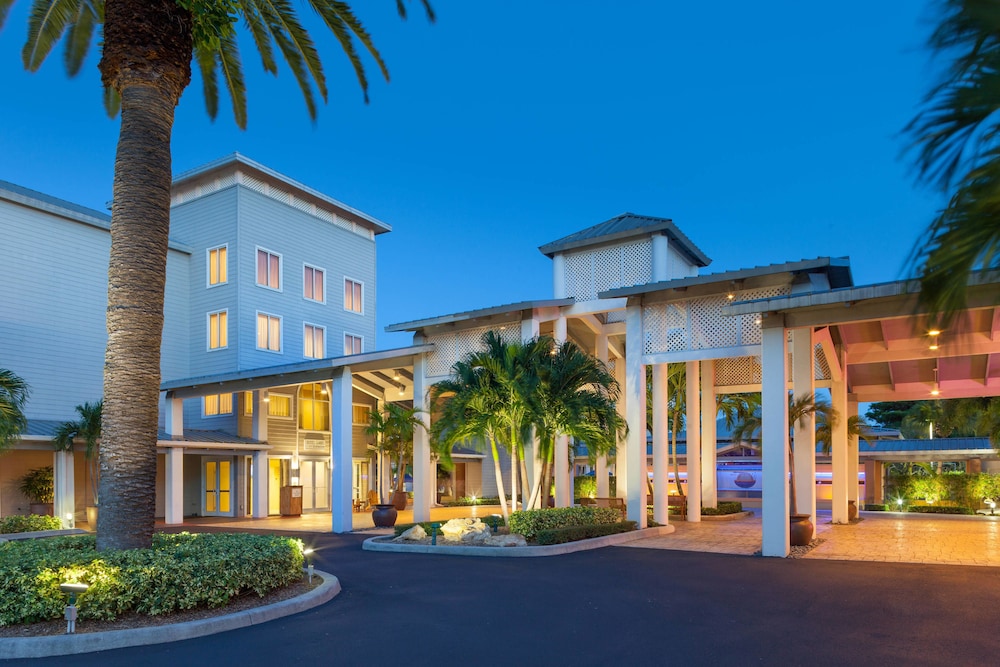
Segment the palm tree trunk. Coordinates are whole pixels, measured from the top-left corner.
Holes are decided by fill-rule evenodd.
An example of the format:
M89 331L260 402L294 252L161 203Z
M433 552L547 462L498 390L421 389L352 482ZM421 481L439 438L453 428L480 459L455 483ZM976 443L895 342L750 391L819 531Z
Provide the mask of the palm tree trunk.
M505 523L508 523L509 516L504 485L502 478L502 469L500 464L499 455L494 438L490 438L491 449L493 458L496 482L501 510Z
M522 497L522 509L530 509L534 507L534 502L536 495L537 483L532 489L528 490L528 478L525 457L522 449L521 456L519 457L522 485L521 489Z
M517 446L512 444L510 447L510 464L511 486L511 510L512 512L517 510L518 481L518 465Z
M674 425L671 436L671 445L675 487L678 495L684 495L679 476L679 458L677 444L678 428ZM674 422L676 425L676 416Z

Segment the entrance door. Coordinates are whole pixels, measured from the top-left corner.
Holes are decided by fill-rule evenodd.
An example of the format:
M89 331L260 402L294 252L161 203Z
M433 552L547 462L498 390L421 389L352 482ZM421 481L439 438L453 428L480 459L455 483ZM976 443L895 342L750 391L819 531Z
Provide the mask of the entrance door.
M366 460L356 460L353 461L353 470L352 499L356 501L366 501L367 495L369 488L369 462Z
M303 511L324 510L329 509L329 465L327 460L301 460L300 465L300 479L303 489Z
M455 496L456 500L460 498L466 497L466 463L456 463L454 468L455 486Z
M233 516L232 494L233 482L233 467L231 458L213 458L203 457L203 485L202 516Z
M280 490L283 483L283 470L285 469L287 462L277 458L268 458L268 515L278 515L280 512Z

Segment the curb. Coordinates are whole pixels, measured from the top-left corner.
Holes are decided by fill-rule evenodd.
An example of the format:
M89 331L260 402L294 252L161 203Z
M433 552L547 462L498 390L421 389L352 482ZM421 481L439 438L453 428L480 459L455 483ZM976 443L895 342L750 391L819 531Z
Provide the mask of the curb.
M259 624L308 610L326 603L341 592L339 580L331 574L317 570L315 574L323 578L323 584L303 595L271 604L216 617L181 623L150 627L68 635L0 639L0 659L46 657L84 653L186 640Z
M743 519L751 516L755 513L751 511L743 511L724 515L701 515L701 521L733 521Z
M418 544L409 544L392 542L385 535L366 539L362 546L363 550L383 552L435 554L482 557L538 557L553 556L601 548L652 537L666 535L674 532L675 527L670 525L588 539L559 545L517 547L437 546Z

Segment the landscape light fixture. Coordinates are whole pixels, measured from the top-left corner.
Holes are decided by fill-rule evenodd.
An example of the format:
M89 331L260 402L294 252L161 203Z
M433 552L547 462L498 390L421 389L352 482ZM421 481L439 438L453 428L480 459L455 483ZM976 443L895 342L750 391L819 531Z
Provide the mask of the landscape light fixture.
M64 616L67 622L67 627L66 634L75 634L76 627L77 613L76 601L77 595L84 593L89 589L89 585L81 583L76 583L64 582L59 585L60 591L69 595L69 597Z
M314 573L314 566L312 561L312 557L314 553L314 549L310 547L303 550L303 554L307 561L307 572L308 582L312 584Z

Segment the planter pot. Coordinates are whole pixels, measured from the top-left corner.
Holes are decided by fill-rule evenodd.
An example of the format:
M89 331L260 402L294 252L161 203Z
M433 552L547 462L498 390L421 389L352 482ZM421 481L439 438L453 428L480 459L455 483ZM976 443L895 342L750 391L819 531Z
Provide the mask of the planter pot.
M790 546L808 546L812 539L813 535L813 525L810 520L811 515L803 514L794 514L789 516L790 528Z
M98 514L98 506L86 506L86 514L87 522L89 526L92 531L96 531L97 526Z
M34 515L40 515L53 516L53 503L30 503L29 508L30 513Z
M856 519L858 515L858 508L855 500L848 500L848 518L850 522Z
M372 512L372 516L375 527L381 527L386 528L395 526L398 514L396 507L392 504L376 504Z
M404 491L396 491L393 496L392 503L396 510L405 510L407 506L408 500L408 494Z

